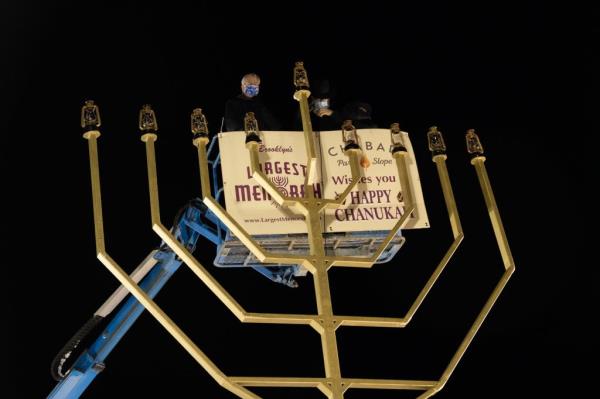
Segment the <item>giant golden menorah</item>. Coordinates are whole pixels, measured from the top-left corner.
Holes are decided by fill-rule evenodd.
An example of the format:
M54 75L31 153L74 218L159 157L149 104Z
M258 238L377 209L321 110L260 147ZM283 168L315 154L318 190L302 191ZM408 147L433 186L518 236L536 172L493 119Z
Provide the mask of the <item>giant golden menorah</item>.
M391 327L402 328L407 326L462 241L463 232L446 165L446 147L441 133L434 127L428 131L429 146L438 172L453 234L453 241L427 282L405 315L399 318L347 316L333 314L328 272L331 267L353 267L370 268L415 210L414 194L410 182L407 163L408 153L398 123L391 126L392 155L395 160L405 205L403 214L371 257L328 256L325 252L323 235L319 221L320 213L326 209L340 206L358 182L361 172L359 162L361 151L356 131L348 120L342 127L345 154L348 158L352 176L352 183L335 199L323 199L315 196L313 187L316 177L317 158L307 99L310 95L308 78L302 62L298 62L294 68L295 100L299 102L307 154L307 171L304 181L304 197L285 197L260 169L258 154L261 136L258 124L251 113L245 119L246 140L245 144L250 154L252 176L271 196L279 205L305 217L309 242L309 254L305 256L266 252L245 230L211 195L206 145L210 142L206 120L200 109L194 110L191 117L193 140L198 152L202 198L204 203L248 248L263 263L280 263L303 265L313 276L318 314L279 314L247 312L213 277L161 222L154 143L157 139L157 124L154 111L147 105L140 112L141 139L146 147L152 229L233 313L243 323L297 324L310 325L321 337L325 376L308 378L290 377L252 377L226 376L109 255L105 249L97 143L99 135L100 118L97 106L89 100L82 109L82 122L89 149L97 257L121 283L219 384L241 398L260 398L245 387L291 387L316 388L329 398L340 399L348 389L394 389L423 391L418 398L428 398L443 388L515 269L511 253L486 170L483 149L478 137L472 129L466 133L467 148L478 177L500 251L505 271L439 380L405 380L344 378L340 367L336 330L342 326Z

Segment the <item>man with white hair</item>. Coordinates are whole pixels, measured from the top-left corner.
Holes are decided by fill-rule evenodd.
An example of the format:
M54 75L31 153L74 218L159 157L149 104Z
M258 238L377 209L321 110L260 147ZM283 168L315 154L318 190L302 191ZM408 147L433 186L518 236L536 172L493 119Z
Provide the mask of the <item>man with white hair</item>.
M244 131L244 117L247 112L253 112L258 122L260 130L280 130L281 126L279 122L271 113L261 101L256 98L259 93L260 83L260 77L254 73L248 73L241 79L241 94L227 101L225 109L224 120L224 127L223 131Z

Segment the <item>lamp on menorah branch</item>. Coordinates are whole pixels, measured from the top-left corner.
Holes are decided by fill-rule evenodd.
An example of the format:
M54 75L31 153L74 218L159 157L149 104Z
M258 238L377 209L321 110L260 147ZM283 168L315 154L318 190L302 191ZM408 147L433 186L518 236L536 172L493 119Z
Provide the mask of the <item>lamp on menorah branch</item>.
M155 114L151 106L147 104L142 107L139 113L139 129L144 133L154 133L158 130L158 126Z
M468 129L466 135L467 152L473 157L483 156L484 150L479 138L474 129Z
M208 143L209 139L209 135L208 126L206 118L202 112L202 108L197 108L192 111L191 116L191 130L193 134L193 142L200 141L204 141Z
M358 142L358 137L356 131L356 129L353 124L351 120L345 120L342 125L342 137L344 144L344 151L347 151L353 149L357 150L360 149Z
M255 117L254 112L247 112L244 118L244 128L246 133L246 137L245 141L246 145L251 145L249 144L254 143L261 144L262 142L259 133L259 129L258 122Z
M401 151L406 152L407 150L404 142L402 133L400 129L399 123L392 123L390 127L391 140L392 144L392 154L397 153L395 152Z
M101 125L101 121L99 111L93 100L87 100L81 110L81 127L85 130L83 131L96 130Z
M429 148L433 156L444 155L446 152L446 146L443 137L441 133L436 126L431 126L427 134Z
M304 67L304 63L301 61L296 62L294 69L294 84L297 90L309 90L309 83L307 73Z

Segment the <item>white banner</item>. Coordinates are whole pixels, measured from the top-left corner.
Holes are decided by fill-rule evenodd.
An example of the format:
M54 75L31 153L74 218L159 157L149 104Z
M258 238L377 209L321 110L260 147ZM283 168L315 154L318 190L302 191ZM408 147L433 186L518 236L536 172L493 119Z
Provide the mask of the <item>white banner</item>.
M363 152L361 180L347 198L345 204L336 209L327 210L323 219L323 232L390 230L405 211L396 164L390 152L390 132L386 129L361 129L357 131ZM227 212L251 234L282 234L307 232L304 216L295 214L288 209L279 207L251 176L249 153L245 146L245 132L228 132L219 134L219 143L224 192ZM303 184L306 171L306 152L303 132L270 132L261 132L263 144L260 149L259 160L264 173L285 196L303 197ZM320 162L314 187L315 195L333 199L348 186L351 174L348 158L344 155L341 130L315 133L317 141L317 152ZM403 132L410 159L409 176L418 207L409 220L406 228L424 228L429 226L413 150L407 133Z
M363 155L361 160L362 176L357 185L347 198L344 205L336 209L327 210L325 214L325 231L331 232L380 230L390 230L404 213L404 205L396 162L391 153L391 144L390 131L386 129L361 129L357 131ZM351 177L351 172L348 159L343 152L343 145L340 131L329 131L320 133L320 149L324 156L322 160L322 176L325 198L335 198L337 194L342 193L348 184ZM409 220L405 228L423 228L429 226L413 150L407 133L402 131L409 156L409 176L414 192L417 208Z

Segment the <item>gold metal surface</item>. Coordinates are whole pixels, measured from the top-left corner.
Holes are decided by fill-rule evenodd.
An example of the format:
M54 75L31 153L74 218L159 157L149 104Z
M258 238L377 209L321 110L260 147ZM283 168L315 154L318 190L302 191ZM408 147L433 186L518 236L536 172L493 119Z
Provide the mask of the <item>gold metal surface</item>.
M485 166L485 162L486 158L482 156L478 156L471 160L471 164L475 167L479 181L484 197L495 236L498 243L504 266L507 271L514 269L514 262L502 222Z
M456 368L459 362L501 293L515 270L515 266L514 261L491 186L484 163L486 159L483 155L483 148L477 136L474 137L474 131L470 129L467 133L467 149L470 154L478 154L471 159L471 163L475 168L484 198L497 243L499 248L505 271L480 312L446 368L436 386L428 390L419 396L418 399L424 399L432 396L443 388ZM460 230L460 222L458 222L458 227ZM472 141L476 139L476 144Z
M409 179L408 154L402 145L396 146L393 153L404 201L404 213L371 257L338 257L325 255L321 218L321 213L326 208L339 206L354 188L360 177L360 148L346 150L352 173L352 182L337 199L315 198L311 178L311 163L316 160L315 144L308 109L308 79L306 85L296 91L294 98L298 100L302 117L309 166L305 184L305 198L283 197L260 169L258 161L258 143L249 142L247 146L250 153L252 176L279 204L305 216L309 242L309 254L305 256L266 252L225 209L212 197L209 177L207 153L208 136L197 137L192 141L197 148L203 202L242 242L263 263L302 264L313 276L317 314L280 314L247 312L173 235L161 222L156 165L155 147L157 122L154 113L148 105L140 116L140 126L144 133L141 138L146 148L151 218L152 229L241 322L250 323L288 324L309 325L320 335L325 376L312 378L284 377L227 377L122 269L105 251L97 144L100 132L92 129L84 134L89 146L96 245L98 258L121 283L157 320L208 373L215 381L240 398L260 398L243 387L298 387L319 389L327 398L342 399L347 389L398 389L424 391L418 398L430 397L443 388L515 269L514 264L484 163L485 157L477 152L471 162L476 170L503 261L506 270L442 375L438 381L366 379L343 377L339 359L336 330L342 326L389 327L402 328L408 324L463 240L463 232L446 164L445 145L440 132L432 128L429 133L429 140L442 188L453 237L452 244L403 318L335 315L332 304L328 271L332 266L371 267L416 209L414 191Z
M100 181L99 170L99 166L97 144L97 138L101 135L99 131L95 130L84 133L83 137L88 140L88 145L90 164L91 183L93 199L93 210L95 234L96 250L99 253L105 250L104 230L103 223Z
M338 197L337 199L322 199L322 207L318 207L317 209L319 212L323 208L334 208L339 206L343 204L347 197L350 193L356 186L361 176L360 158L361 150L351 149L344 153L348 156L351 169L351 182L346 188Z
M304 136L307 155L307 169L304 183L305 187L305 192L308 187L313 185L316 181L317 162L318 160L316 156L316 147L310 115L310 111L307 100L310 93L308 90L298 90L294 96L294 97L299 103Z
M158 198L158 188L157 184L151 184L157 181L157 174L155 164L156 164L154 147L154 143L157 139L157 134L146 134L141 137L142 141L146 143L148 177L149 183L149 191L152 223L155 224L159 222L160 218L160 208Z
M204 168L200 167L200 177L201 193L203 198L211 196L210 185L210 180L208 168ZM194 144L197 148L199 162L207 162L206 146L207 142L195 140ZM155 164L153 168L156 168Z
M97 257L100 261L119 281L156 319L207 372L216 381L226 389L243 399L259 399L259 397L241 386L230 381L225 375L162 310L107 253L104 245L103 222L97 144L97 139L100 133L94 130L83 135L88 141L90 157L90 165L92 185L92 189ZM153 143L155 140L147 140L146 143Z
M407 222L412 212L416 211L416 205L414 202L414 197L408 176L408 157L406 152L399 152L394 154L398 173L404 199L404 213L385 238L371 257L327 257L330 266L363 267L370 268L381 255L389 243L397 233Z

